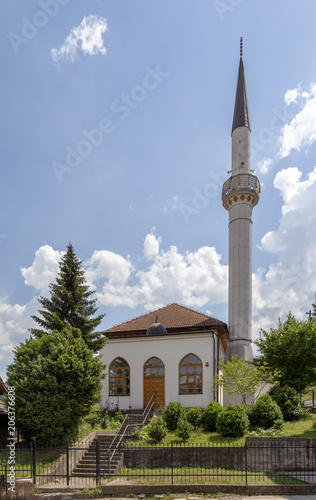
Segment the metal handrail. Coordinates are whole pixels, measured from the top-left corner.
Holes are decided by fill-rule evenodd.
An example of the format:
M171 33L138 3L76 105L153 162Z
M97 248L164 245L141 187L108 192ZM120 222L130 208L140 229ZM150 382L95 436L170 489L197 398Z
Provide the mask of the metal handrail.
M259 196L261 189L260 182L256 176L248 173L244 173L242 174L238 174L231 177L224 183L222 191L222 200L229 194L233 192L246 189L257 193Z
M135 414L128 414L123 421L119 429L113 439L108 449L108 469L110 472L110 467L111 461L115 454L117 450L120 446L127 431L131 426L132 428L134 424L126 422L132 418L130 417L135 416L136 418L136 425L139 425L142 427L145 423L150 412L153 409L155 401L155 392L148 402L142 414L141 415ZM142 418L140 425L139 423L137 421L139 416ZM118 438L118 441L115 446L115 442ZM112 447L115 449L111 452Z

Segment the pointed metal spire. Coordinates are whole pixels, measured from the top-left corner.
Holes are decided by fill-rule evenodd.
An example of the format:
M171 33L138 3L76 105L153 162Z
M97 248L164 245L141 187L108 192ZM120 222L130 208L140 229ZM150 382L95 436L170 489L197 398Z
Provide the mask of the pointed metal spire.
M236 93L235 104L234 115L233 119L232 132L237 128L243 126L248 127L251 131L248 103L244 70L242 55L243 55L243 40L241 36L240 41L240 58L238 78Z

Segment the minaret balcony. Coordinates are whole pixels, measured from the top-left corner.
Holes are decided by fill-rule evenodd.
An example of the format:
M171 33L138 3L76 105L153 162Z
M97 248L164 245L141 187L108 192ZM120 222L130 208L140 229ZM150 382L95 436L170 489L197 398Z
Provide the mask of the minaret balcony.
M248 203L254 206L258 203L259 199L259 195L261 190L260 182L256 176L249 173L242 174L238 174L229 178L223 185L222 194L222 199L223 205L225 209L229 210L232 205L238 202Z

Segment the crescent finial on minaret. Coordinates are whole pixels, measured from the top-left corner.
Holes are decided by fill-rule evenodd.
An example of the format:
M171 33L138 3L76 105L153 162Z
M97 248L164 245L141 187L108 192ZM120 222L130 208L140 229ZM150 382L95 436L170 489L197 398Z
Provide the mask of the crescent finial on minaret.
M240 37L240 58L242 58L243 54L243 37Z

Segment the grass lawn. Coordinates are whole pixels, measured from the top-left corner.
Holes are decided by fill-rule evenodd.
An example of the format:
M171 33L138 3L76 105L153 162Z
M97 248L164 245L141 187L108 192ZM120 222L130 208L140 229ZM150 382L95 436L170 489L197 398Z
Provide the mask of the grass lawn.
M311 419L291 422L285 422L283 430L281 432L273 431L267 431L260 433L249 432L244 438L225 438L216 433L194 432L186 443L189 445L218 444L244 445L246 436L251 436L258 437L256 436L277 437L309 437L316 438L316 426L314 429L312 424L316 423L316 414L312 414ZM174 432L169 432L160 444L162 445L171 443L172 442L184 442L176 436ZM130 447L147 445L148 441L130 441L129 445Z
M239 470L234 470L219 468L212 469L200 467L190 468L181 467L172 469L168 467L164 468L151 468L145 469L131 468L123 467L120 472L119 477L123 477L131 483L136 484L221 484L232 484L236 485L241 484L251 484L265 484L269 485L278 484L304 484L304 482L298 479L294 479L288 476L262 472L248 472L246 477L245 471Z

